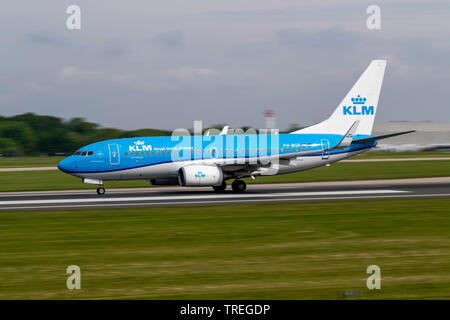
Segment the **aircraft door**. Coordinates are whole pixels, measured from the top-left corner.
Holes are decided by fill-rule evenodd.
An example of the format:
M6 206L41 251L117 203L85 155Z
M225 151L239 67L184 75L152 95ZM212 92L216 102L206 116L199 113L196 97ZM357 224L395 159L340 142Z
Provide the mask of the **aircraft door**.
M322 148L322 160L328 160L329 158L329 152L328 150L330 146L329 145L329 140L327 139L323 139L321 140Z
M120 157L118 144L114 144L108 144L109 151L110 157L110 165L119 165L120 163Z

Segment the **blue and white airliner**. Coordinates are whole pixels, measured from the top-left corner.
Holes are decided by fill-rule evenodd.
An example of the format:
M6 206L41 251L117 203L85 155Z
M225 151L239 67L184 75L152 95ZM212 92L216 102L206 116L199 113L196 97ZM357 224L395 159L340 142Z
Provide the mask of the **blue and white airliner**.
M272 132L264 134L227 134L227 127L218 135L208 135L124 138L97 142L81 148L58 164L58 168L64 172L80 178L84 182L98 185L97 191L99 195L105 194L104 181L117 180L146 180L153 185L179 185L189 187L211 186L216 192L224 192L227 186L226 180L233 180L231 185L234 192L242 192L246 190L246 184L241 178L291 173L323 166L354 156L375 147L377 140L411 132L402 132L379 136L372 135L372 129L375 117L386 64L385 60L373 60L329 118L315 125L287 134L279 134Z

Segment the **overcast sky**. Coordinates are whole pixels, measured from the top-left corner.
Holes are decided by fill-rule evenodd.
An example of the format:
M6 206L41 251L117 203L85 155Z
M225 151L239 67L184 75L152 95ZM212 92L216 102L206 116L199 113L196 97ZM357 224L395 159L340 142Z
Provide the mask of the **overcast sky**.
M265 0L157 0L94 0L34 0L3 1L0 7L0 115L8 116L26 112L58 116L63 118L82 117L105 126L128 129L193 127L193 120L203 120L206 126L221 123L236 126L248 125L258 128L264 125L263 110L274 108L279 128L286 128L292 123L306 125L321 121L331 113L372 59L387 59L388 63L376 121L411 120L450 121L450 1L380 1L348 0L333 1ZM66 25L66 8L72 4L81 6L81 30L67 30ZM372 3L381 7L381 30L368 30L366 26L366 9Z

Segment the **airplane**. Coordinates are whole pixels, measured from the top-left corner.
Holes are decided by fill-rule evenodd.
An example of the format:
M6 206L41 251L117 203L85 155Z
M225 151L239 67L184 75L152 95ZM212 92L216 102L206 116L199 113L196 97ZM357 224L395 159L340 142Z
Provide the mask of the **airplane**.
M97 192L100 196L105 194L104 181L117 180L146 180L153 185L179 185L189 187L198 187L211 186L215 192L224 192L227 187L227 181L232 180L231 188L235 192L245 192L247 183L241 178L291 173L324 166L365 152L375 147L378 140L412 132L408 131L378 136L372 135L372 129L376 113L386 66L386 60L373 60L328 119L317 124L286 134L271 132L261 134L228 134L228 125L217 135L187 135L114 139L93 143L81 148L58 164L58 168L62 171L82 179L82 182L98 185Z

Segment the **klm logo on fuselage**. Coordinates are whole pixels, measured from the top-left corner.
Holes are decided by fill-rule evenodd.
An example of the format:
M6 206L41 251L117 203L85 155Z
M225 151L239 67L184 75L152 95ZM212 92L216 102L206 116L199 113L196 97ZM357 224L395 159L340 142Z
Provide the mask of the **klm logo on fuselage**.
M139 141L135 141L133 146L129 146L129 150L130 152L135 151L135 152L144 151L150 151L152 150L152 146L150 145L145 145L145 142L143 141L137 140Z
M351 98L353 105L347 106L343 106L343 115L374 115L374 106L366 106L365 104L367 100L366 98L361 98L359 94L356 98Z

